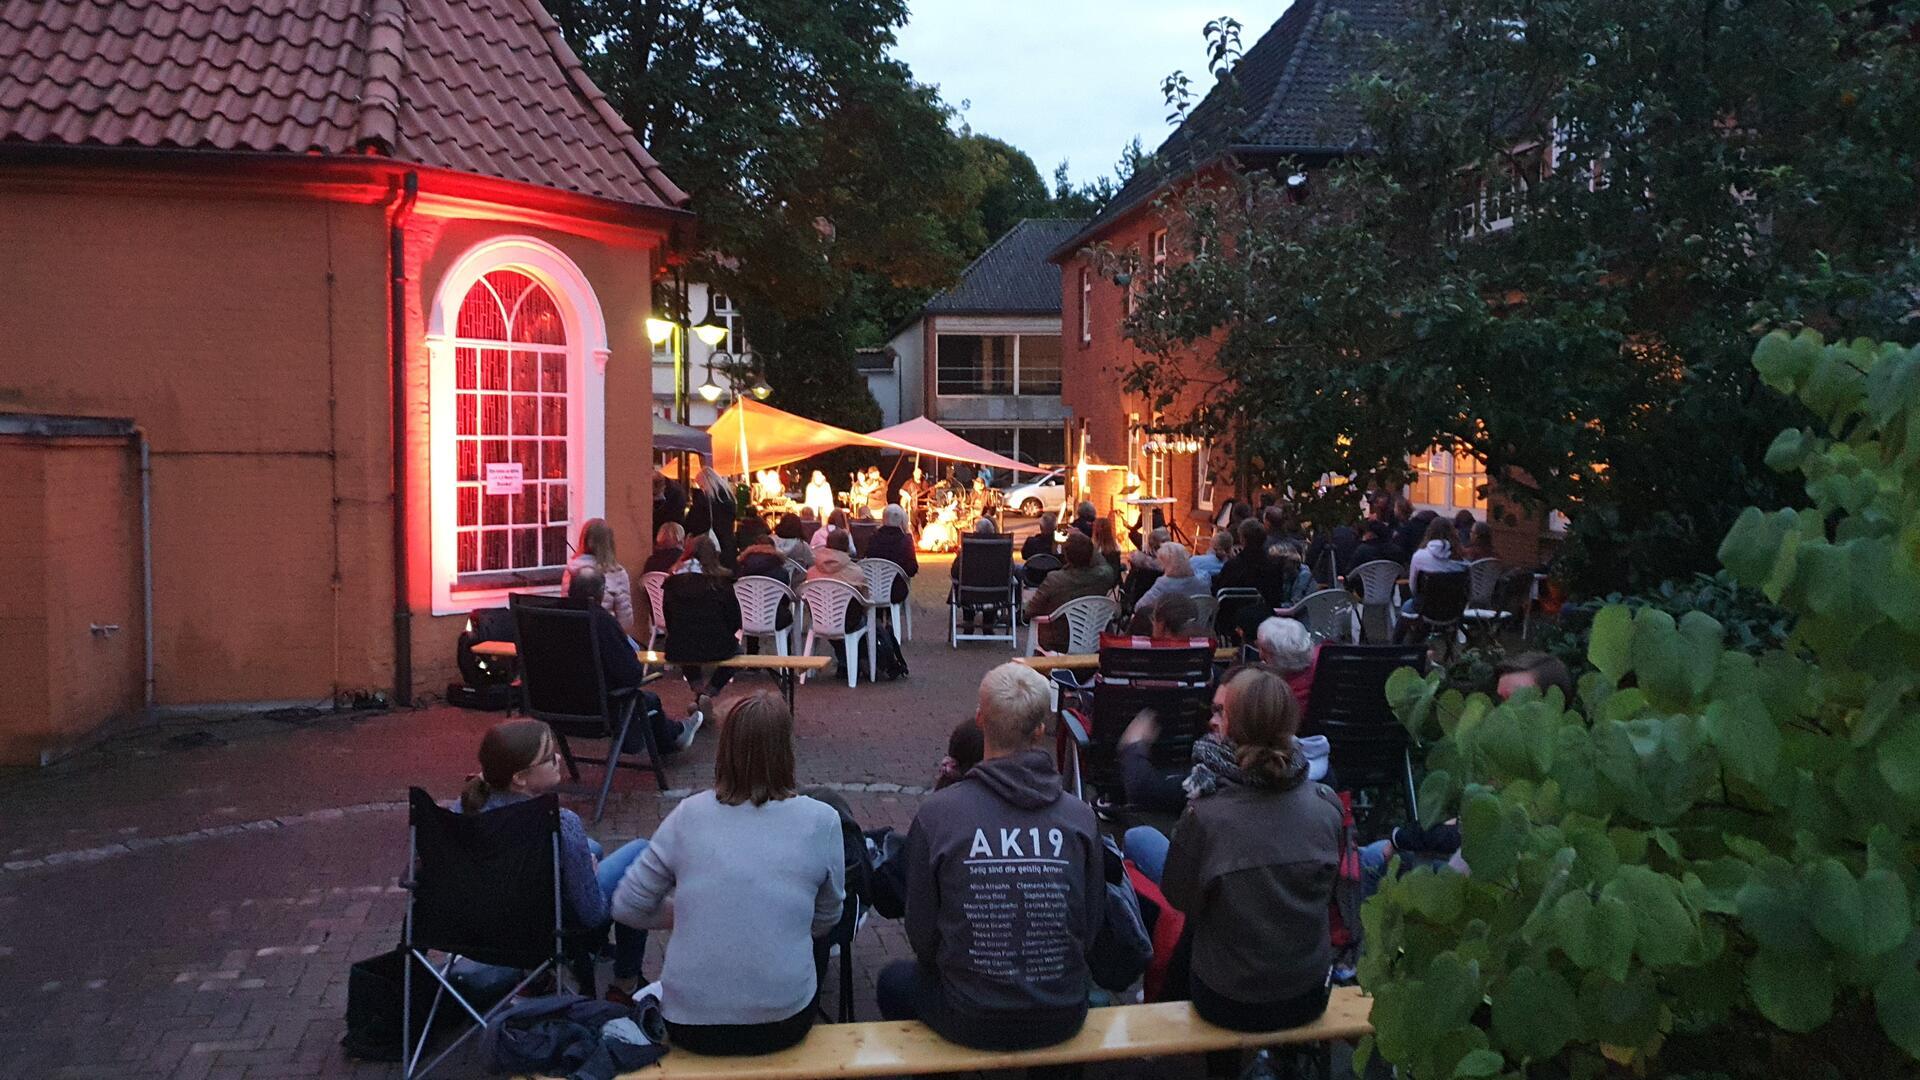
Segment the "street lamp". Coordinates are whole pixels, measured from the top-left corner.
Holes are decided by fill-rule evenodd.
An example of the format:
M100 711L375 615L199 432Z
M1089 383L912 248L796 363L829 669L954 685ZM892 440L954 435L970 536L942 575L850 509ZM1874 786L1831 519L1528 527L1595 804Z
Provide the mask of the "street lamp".
M727 338L728 330L725 325L713 323L709 320L696 325L691 328L694 335L711 348L716 348Z
M756 400L764 401L772 394L772 389L763 378L759 378L749 391Z

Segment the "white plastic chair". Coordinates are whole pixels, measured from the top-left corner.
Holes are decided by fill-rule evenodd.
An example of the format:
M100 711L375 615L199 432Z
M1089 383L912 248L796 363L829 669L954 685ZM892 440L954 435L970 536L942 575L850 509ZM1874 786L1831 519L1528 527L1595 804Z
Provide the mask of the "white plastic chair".
M798 627L798 599L787 585L773 578L761 576L747 576L737 580L733 586L741 612L742 634L764 642L771 639L776 656L785 656L790 653L789 638ZM777 622L782 602L789 603L794 618L787 629L780 629Z
M1292 607L1280 611L1281 615L1294 618L1302 622L1317 640L1329 640L1341 643L1357 643L1359 636L1358 622L1350 594L1343 589L1323 589L1310 594Z
M1362 604L1365 609L1385 609L1387 638L1391 640L1399 618L1398 582L1406 569L1400 564L1390 560L1373 560L1354 569L1348 577L1358 576L1362 584Z
M1038 655L1044 652L1039 643L1041 627L1062 620L1066 621L1069 637L1066 654L1090 654L1098 651L1100 634L1119 614L1119 605L1105 595L1080 597L1066 602L1049 615L1033 616L1030 621L1026 655Z
M666 635L666 625L664 612L663 591L664 582L669 575L665 572L647 572L640 577L648 602L650 625L646 649L652 652L657 641Z
M1495 609L1494 592L1505 568L1497 558L1489 557L1468 562L1467 569L1470 575L1468 605L1465 617L1469 619L1488 620L1504 618L1506 613Z
M864 637L870 671L877 665L876 636L873 632L873 606L861 600L855 588L846 582L832 579L817 579L802 583L799 594L808 612L808 625L800 655L811 655L815 637L843 641L844 662L849 688L856 686L859 662L856 650ZM845 629L848 605L859 605L865 613L861 624L852 630Z
M904 570L897 564L884 558L866 558L858 560L857 564L867 579L869 594L875 607L887 605L897 636L903 642L911 639L911 597L899 603L891 602L895 581L904 577Z

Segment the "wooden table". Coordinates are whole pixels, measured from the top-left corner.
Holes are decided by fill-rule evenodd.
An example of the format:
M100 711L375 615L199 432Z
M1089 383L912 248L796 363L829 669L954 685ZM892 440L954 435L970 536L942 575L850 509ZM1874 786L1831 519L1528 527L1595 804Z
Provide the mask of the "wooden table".
M1077 671L1097 670L1099 666L1099 654L1042 654L1014 658L1016 662L1045 674L1056 670ZM1223 647L1215 651L1215 662L1230 663L1239 658L1241 651L1238 647Z
M716 663L700 665L741 670L758 670L772 672L778 681L789 709L794 709L797 678L801 673L824 671L832 660L824 656L787 656L760 654L739 654ZM517 658L517 644L508 640L475 643L470 650L477 656L512 660ZM644 666L663 666L669 663L662 652L636 649L636 656Z

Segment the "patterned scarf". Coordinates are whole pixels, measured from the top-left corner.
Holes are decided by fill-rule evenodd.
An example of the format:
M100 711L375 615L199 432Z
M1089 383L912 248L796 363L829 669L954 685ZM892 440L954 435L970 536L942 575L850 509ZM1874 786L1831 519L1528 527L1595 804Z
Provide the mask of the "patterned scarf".
M1231 740L1210 734L1192 743L1193 768L1181 785L1189 799L1197 799L1212 794L1225 784L1236 784L1258 788L1277 788L1291 785L1260 774L1248 775L1237 764L1237 749ZM1305 776L1305 755L1297 740L1292 743L1289 758L1299 776Z

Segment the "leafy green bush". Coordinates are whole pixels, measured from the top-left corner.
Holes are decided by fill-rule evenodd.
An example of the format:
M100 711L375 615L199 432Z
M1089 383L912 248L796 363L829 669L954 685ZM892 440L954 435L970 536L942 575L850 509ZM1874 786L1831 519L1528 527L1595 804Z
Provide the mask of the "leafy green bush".
M1784 613L1785 642L1755 649L1729 646L1727 626L1697 607L1676 618L1656 604L1605 606L1593 619L1577 711L1528 691L1503 704L1445 688L1442 674L1398 673L1388 691L1409 729L1435 737L1420 801L1427 821L1459 815L1470 876L1421 869L1386 884L1362 911L1367 940L1359 977L1374 996L1375 1051L1413 1077L1669 1075L1894 1077L1915 1075L1920 1051L1920 929L1916 929L1916 845L1920 838L1920 350L1863 342L1830 345L1809 332L1768 335L1753 357L1766 384L1806 404L1831 434L1789 429L1772 444L1768 464L1803 476L1811 508L1741 515L1719 552L1733 582L1758 590Z

